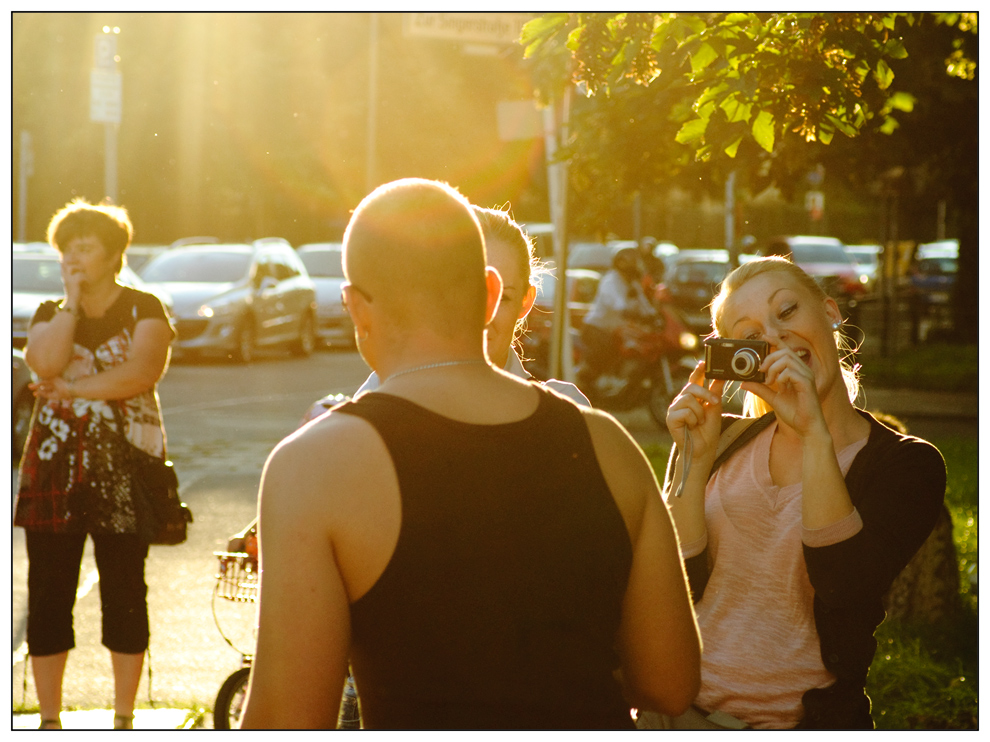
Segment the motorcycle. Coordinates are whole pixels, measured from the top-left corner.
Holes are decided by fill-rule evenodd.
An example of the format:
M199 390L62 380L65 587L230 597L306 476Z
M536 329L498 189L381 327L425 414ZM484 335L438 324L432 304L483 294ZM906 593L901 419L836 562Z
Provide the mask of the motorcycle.
M672 307L659 303L657 317L651 322L626 322L615 331L617 355L611 367L589 383L584 349L579 346L578 385L594 406L613 411L624 411L646 406L653 419L663 428L668 407L673 399L685 385L696 363L701 344L698 336L691 332Z

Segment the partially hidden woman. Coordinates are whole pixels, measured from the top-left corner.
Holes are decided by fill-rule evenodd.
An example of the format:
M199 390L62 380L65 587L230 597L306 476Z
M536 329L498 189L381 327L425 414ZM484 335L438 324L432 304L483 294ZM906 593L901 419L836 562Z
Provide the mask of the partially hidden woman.
M98 572L102 615L102 643L110 650L115 686L115 728L132 729L134 703L149 635L144 566L149 547L137 534L136 517L125 460L126 448L118 434L154 456L165 457L165 438L156 386L166 367L174 331L159 298L117 282L133 231L126 209L74 200L54 215L48 227L48 241L59 253L65 297L42 303L31 322L24 358L40 380L33 386L37 402L20 469L14 524L25 528L29 567L27 640L44 728L61 728L62 682L69 650L75 647L72 616L82 554L87 535L92 536ZM125 430L118 432L114 405L122 412Z
M926 441L896 432L853 404L858 394L858 378L839 353L845 346L838 307L803 270L781 257L747 262L728 275L712 305L713 324L718 337L766 341L770 350L762 364L766 382L743 382L746 416L763 417L766 427L728 457L709 478L724 421L721 404L724 381L705 381L703 361L668 410L667 423L677 448L668 470L668 501L680 538L704 646L700 692L687 716L673 721L674 728L732 727L866 729L874 727L865 682L877 644L873 634L885 615L881 597L932 531L944 498L947 472L939 451ZM691 450L682 492L675 496L684 474L683 452Z
M497 270L503 281L503 293L496 315L486 329L488 358L493 365L525 380L533 378L524 367L517 348L528 315L534 306L537 288L534 281L544 277L535 275L540 267L530 239L522 228L506 211L475 206L474 211L483 230L488 264ZM591 407L589 400L574 384L550 378L541 384L581 405ZM379 381L373 372L356 394L377 389Z

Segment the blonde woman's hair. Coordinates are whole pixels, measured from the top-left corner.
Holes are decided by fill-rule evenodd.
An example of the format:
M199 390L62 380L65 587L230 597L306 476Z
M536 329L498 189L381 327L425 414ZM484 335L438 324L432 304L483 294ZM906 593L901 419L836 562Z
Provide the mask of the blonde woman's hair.
M750 260L728 274L721 284L719 292L711 303L712 324L717 337L728 337L723 321L724 304L733 292L758 275L770 272L781 272L790 275L814 297L824 302L829 297L812 276L786 258L773 256ZM851 364L848 359L856 351L856 347L840 328L833 332L839 359L840 368L850 401L854 403L859 393L858 365ZM769 406L755 394L747 393L744 401L743 410L745 416L759 417L772 410Z

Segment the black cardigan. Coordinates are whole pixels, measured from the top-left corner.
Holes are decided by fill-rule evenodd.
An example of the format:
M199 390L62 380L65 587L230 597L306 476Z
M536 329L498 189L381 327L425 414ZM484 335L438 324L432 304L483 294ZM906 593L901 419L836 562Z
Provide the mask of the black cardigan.
M861 530L849 539L823 547L802 546L814 596L814 612L824 666L838 678L834 684L826 688L808 690L803 697L805 716L797 728L814 729L872 729L871 704L864 690L868 671L877 647L873 634L885 617L882 597L934 528L944 500L946 476L944 460L936 448L920 438L902 435L887 427L865 412L859 411L872 424L867 443L855 458L845 478L852 502L864 522ZM694 601L700 602L712 567L707 549L685 561ZM737 417L724 416L723 429Z

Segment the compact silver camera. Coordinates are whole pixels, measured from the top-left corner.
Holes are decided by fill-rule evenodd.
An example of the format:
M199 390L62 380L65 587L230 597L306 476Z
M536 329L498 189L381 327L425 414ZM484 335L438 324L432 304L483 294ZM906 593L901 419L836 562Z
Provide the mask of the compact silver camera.
M721 338L705 339L705 378L732 381L748 381L761 382L765 381L765 374L758 369L768 353L768 343L760 340L744 340Z

